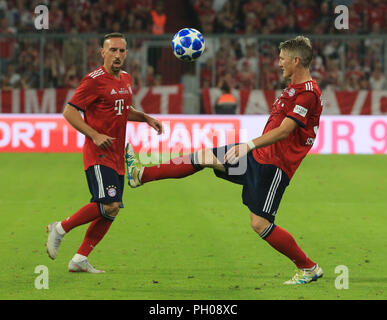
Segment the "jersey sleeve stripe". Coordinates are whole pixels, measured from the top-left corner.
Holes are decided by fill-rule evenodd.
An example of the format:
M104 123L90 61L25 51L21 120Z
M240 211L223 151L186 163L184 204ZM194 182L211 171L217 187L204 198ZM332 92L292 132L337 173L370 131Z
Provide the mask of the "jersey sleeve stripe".
M68 102L69 105L75 108L80 111L84 112L85 110L77 106L72 103Z
M300 126L304 128L305 126L306 125L299 120L294 117L288 115L285 117L287 117L293 120Z

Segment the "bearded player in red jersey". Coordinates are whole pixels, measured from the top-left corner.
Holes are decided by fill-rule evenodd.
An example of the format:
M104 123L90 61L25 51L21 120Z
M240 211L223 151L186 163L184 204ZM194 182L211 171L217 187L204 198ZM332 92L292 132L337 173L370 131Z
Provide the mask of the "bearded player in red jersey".
M320 99L321 92L315 81L311 79L309 69L313 55L310 40L305 37L300 36L280 43L279 66L283 72L283 77L291 82L273 104L270 115L262 135L246 143L230 145L212 149L205 149L161 165L152 167L144 167L132 160L128 168L129 186L136 187L151 181L169 178L181 178L192 174L206 167L213 168L216 176L243 185L242 201L250 209L251 225L255 232L275 249L286 256L296 264L298 270L295 275L284 284L305 284L322 277L323 272L320 266L309 258L300 248L293 237L285 230L274 224L275 216L283 194L297 168L312 146L318 129L322 107ZM134 152L126 155L129 160L134 159Z
M46 244L49 257L55 259L60 244L65 234L76 227L91 222L87 230L82 244L77 252L68 265L68 270L72 272L84 272L99 273L104 271L93 268L88 260L88 256L93 249L105 235L122 206L122 200L125 171L125 162L124 158L125 150L126 125L128 121L146 122L160 134L162 133L162 126L159 121L142 112L136 111L132 106L132 80L129 74L121 69L127 55L127 44L123 35L119 33L112 33L105 36L101 53L104 61L103 65L83 78L79 86L65 108L63 114L67 121L77 130L86 136L83 152L84 167L90 192L92 196L91 202L68 218L60 222L53 222L47 226L48 240ZM84 113L83 119L79 111Z

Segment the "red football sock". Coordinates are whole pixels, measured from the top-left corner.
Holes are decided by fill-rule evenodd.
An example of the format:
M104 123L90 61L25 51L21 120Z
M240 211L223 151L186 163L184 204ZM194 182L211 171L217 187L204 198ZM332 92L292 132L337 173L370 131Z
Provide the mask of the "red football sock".
M112 223L112 221L106 219L101 216L94 220L89 226L86 232L85 237L80 247L76 253L83 255L87 257L94 248L106 234Z
M82 225L91 221L92 221L101 216L100 214L100 210L98 204L94 202L93 202L86 205L80 209L70 217L62 221L61 224L65 232L68 232L75 227Z
M297 244L295 240L287 231L283 229L276 225L273 230L265 239L272 247L278 251L286 256L294 262L298 268L312 268L316 263L310 260Z
M144 183L151 181L170 178L182 178L192 174L198 171L192 164L190 160L190 155L186 155L181 157L175 158L171 160L167 163L160 164L156 166L145 167L141 178L141 182Z

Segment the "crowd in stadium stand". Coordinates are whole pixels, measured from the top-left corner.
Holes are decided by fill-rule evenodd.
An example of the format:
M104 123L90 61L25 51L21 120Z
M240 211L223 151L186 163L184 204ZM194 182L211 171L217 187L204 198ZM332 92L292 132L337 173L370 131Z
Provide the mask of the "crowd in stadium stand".
M349 9L349 30L336 30L334 26L334 0L190 0L193 16L198 28L204 35L219 34L218 39L207 37L207 52L198 60L201 65L200 79L201 87L221 86L226 81L231 88L246 89L277 89L283 86L275 58L278 54L278 41L257 41L254 35L288 34L372 34L379 35L387 31L387 0L352 0ZM57 0L51 1L11 0L0 0L0 34L20 34L34 30L34 7L45 2L49 5L49 32L70 34L120 32L131 34L163 34L166 18L174 19L174 13L166 11L161 0ZM366 40L351 40L345 43L332 40L313 41L315 56L312 67L312 75L323 88L330 86L337 89L353 90L364 89L387 89L384 61L384 43L382 39L370 38ZM99 38L89 38L85 53L81 39L75 37L63 40L47 42L44 49L44 87L77 87L85 71L89 71L101 64L98 54ZM0 41L0 88L36 88L40 85L39 62L39 41L34 39L15 40L3 37ZM140 40L132 40L130 47L127 67L134 79L136 87L162 84L162 76L155 71L156 65L148 64L146 72L141 72L143 54ZM237 42L221 35L252 35ZM83 67L81 58L86 53L87 66Z

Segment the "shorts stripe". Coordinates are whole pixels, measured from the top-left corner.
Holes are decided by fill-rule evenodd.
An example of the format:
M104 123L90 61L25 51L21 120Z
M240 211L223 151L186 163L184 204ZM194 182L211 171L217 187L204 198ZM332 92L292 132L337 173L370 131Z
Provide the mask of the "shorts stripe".
M275 226L272 222L261 234L258 235L263 239L265 239L272 231Z
M264 205L263 211L269 213L270 213L275 196L277 190L279 185L282 178L282 172L278 167L277 169L274 177L268 194Z
M104 198L105 196L103 182L101 173L99 165L95 165L94 168L94 170L98 186L99 194L99 198Z

